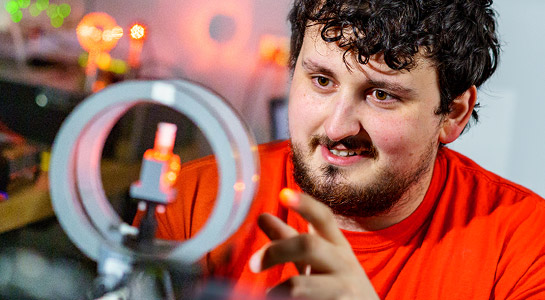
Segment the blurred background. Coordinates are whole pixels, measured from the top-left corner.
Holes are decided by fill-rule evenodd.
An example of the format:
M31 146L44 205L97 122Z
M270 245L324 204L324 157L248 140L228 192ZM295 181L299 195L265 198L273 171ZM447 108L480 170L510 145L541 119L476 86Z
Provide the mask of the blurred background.
M203 85L215 91L237 109L254 133L258 143L287 137L286 100L289 82L287 63L289 43L289 26L286 20L291 0L131 0L0 0L0 189L3 193L0 198L0 298L37 299L73 299L79 297L94 277L96 266L73 246L59 226L52 210L47 185L49 151L61 123L74 107L87 96L113 83L133 79L187 79ZM495 8L499 15L499 29L503 50L498 71L479 91L481 121L449 147L462 152L488 169L525 186L545 197L545 144L543 137L545 130L545 97L542 91L545 84L545 62L541 59L545 41L545 21L541 15L545 8L545 2L538 0L495 0ZM129 111L113 129L104 148L102 170L104 188L115 209L129 223L136 208L127 195L127 187L137 179L143 152L152 146L157 121L169 121L178 125L176 151L184 161L211 153L206 141L190 121L167 108L142 105Z

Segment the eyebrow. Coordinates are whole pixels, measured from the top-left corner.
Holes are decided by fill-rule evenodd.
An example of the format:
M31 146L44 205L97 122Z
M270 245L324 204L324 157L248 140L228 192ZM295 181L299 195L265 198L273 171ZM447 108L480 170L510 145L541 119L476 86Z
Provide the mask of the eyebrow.
M368 79L368 83L373 86L377 88L388 90L400 95L406 96L411 97L409 96L413 96L416 94L414 90L408 87L403 86L399 84L392 82L378 80Z
M308 59L303 59L301 63L303 68L308 72L323 73L321 74L327 75L334 76L335 74L332 70L313 61Z
M383 89L390 91L400 96L408 97L412 97L416 94L415 90L410 88L391 81L377 80L367 78L366 84L372 86L376 88ZM308 72L312 72L319 73L330 76L335 77L335 73L330 69L324 66L309 59L302 59L301 63L303 68Z

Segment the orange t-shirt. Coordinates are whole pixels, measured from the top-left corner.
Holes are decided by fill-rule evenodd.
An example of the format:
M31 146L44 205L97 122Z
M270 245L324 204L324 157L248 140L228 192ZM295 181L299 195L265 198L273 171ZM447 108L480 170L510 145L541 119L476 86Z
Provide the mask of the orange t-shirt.
M431 183L423 201L414 213L401 222L383 230L371 232L343 232L381 299L545 299L545 201L533 192L485 170L463 155L443 147L438 154ZM236 290L256 295L298 273L292 264L285 264L254 275L249 269L248 262L251 255L269 240L257 227L256 220L261 213L268 212L276 215L301 232L306 231L307 223L298 215L278 204L278 192L285 187L300 190L293 178L288 141L260 146L261 178L255 200L247 219L235 235L204 258L205 268L215 275L232 280ZM158 236L165 239L182 240L193 237L206 221L215 201L218 179L215 161L211 158L204 158L185 165L180 176L177 201L167 207L167 212L158 216Z

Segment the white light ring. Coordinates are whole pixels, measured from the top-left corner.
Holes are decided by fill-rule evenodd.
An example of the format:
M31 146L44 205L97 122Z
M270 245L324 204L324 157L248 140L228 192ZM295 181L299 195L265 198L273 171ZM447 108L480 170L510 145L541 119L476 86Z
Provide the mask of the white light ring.
M108 135L121 116L125 114L128 109L126 105L120 104L112 107L107 111L96 115L81 133L76 146L76 180L81 202L88 216L100 233L109 235L109 239L114 240L118 245L121 241L122 237L115 229L123 222L116 212L106 200L107 198L104 192L101 178L100 165L103 147Z
M90 170L99 168L99 163L94 160L101 155L91 155L79 149L90 149L88 142L102 143L98 148L102 151L104 134L94 132L99 126L92 123L99 120L104 123L107 114L118 115L116 120L113 116L104 127L109 131L113 123L129 108L143 101L131 99L148 99L153 103L167 105L190 118L202 131L216 154L220 177L218 196L212 213L206 224L194 238L179 244L177 248L164 258L190 263L197 261L206 253L228 238L240 224L248 212L255 189L255 177L258 171L255 143L250 137L246 127L242 125L236 116L218 96L202 88L184 82L170 83L157 81L155 82L125 82L108 88L97 94L91 96L74 110L63 124L53 146L50 182L53 206L64 229L75 244L87 255L96 260L102 243L107 243L136 257L145 255L119 245L118 235L108 228L119 223L119 219L105 198L100 180L95 178L101 173ZM81 168L96 176L91 180L86 180L86 172L78 171L78 189L74 180L74 171ZM233 186L241 178L247 188L239 193L234 193ZM233 199L241 199L240 205L233 206ZM157 94L158 88L167 92ZM168 92L174 95L169 101ZM75 164L76 160L78 164L88 164L84 167ZM162 256L151 254L152 258ZM102 118L97 116L107 113ZM101 218L96 217L97 211Z
M229 135L239 132L251 132L244 122L240 122L241 118L233 108L226 102L222 102L222 105L218 105L209 99L214 99L212 92L199 86L192 84L188 82L179 81L174 83L180 88L190 90L198 94L203 101L208 105L210 109L217 113L217 118L224 128L230 128L225 132ZM248 170L244 172L238 173L243 176L238 178L237 182L252 182L257 183L244 187L249 190L244 193L236 193L234 205L234 209L242 212L233 214L238 218L230 219L230 224L225 230L228 236L232 235L241 225L245 218L247 212L250 208L255 192L256 185L259 180L259 170ZM246 160L254 160L254 164L258 167L259 163L257 154L257 147L254 141L249 134L250 139L239 139L235 136L229 136L231 143L236 143L240 146L237 147L238 152L233 154L238 157L235 161L237 164L237 169L243 169L245 166L240 163Z

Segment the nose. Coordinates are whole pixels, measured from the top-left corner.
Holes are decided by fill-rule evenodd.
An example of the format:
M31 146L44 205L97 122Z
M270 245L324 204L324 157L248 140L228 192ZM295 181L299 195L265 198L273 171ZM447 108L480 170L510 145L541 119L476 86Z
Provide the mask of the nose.
M330 139L334 141L338 141L344 138L357 135L362 129L362 127L354 101L345 97L340 97L332 103L332 109L331 114L325 119L324 126L325 132Z

